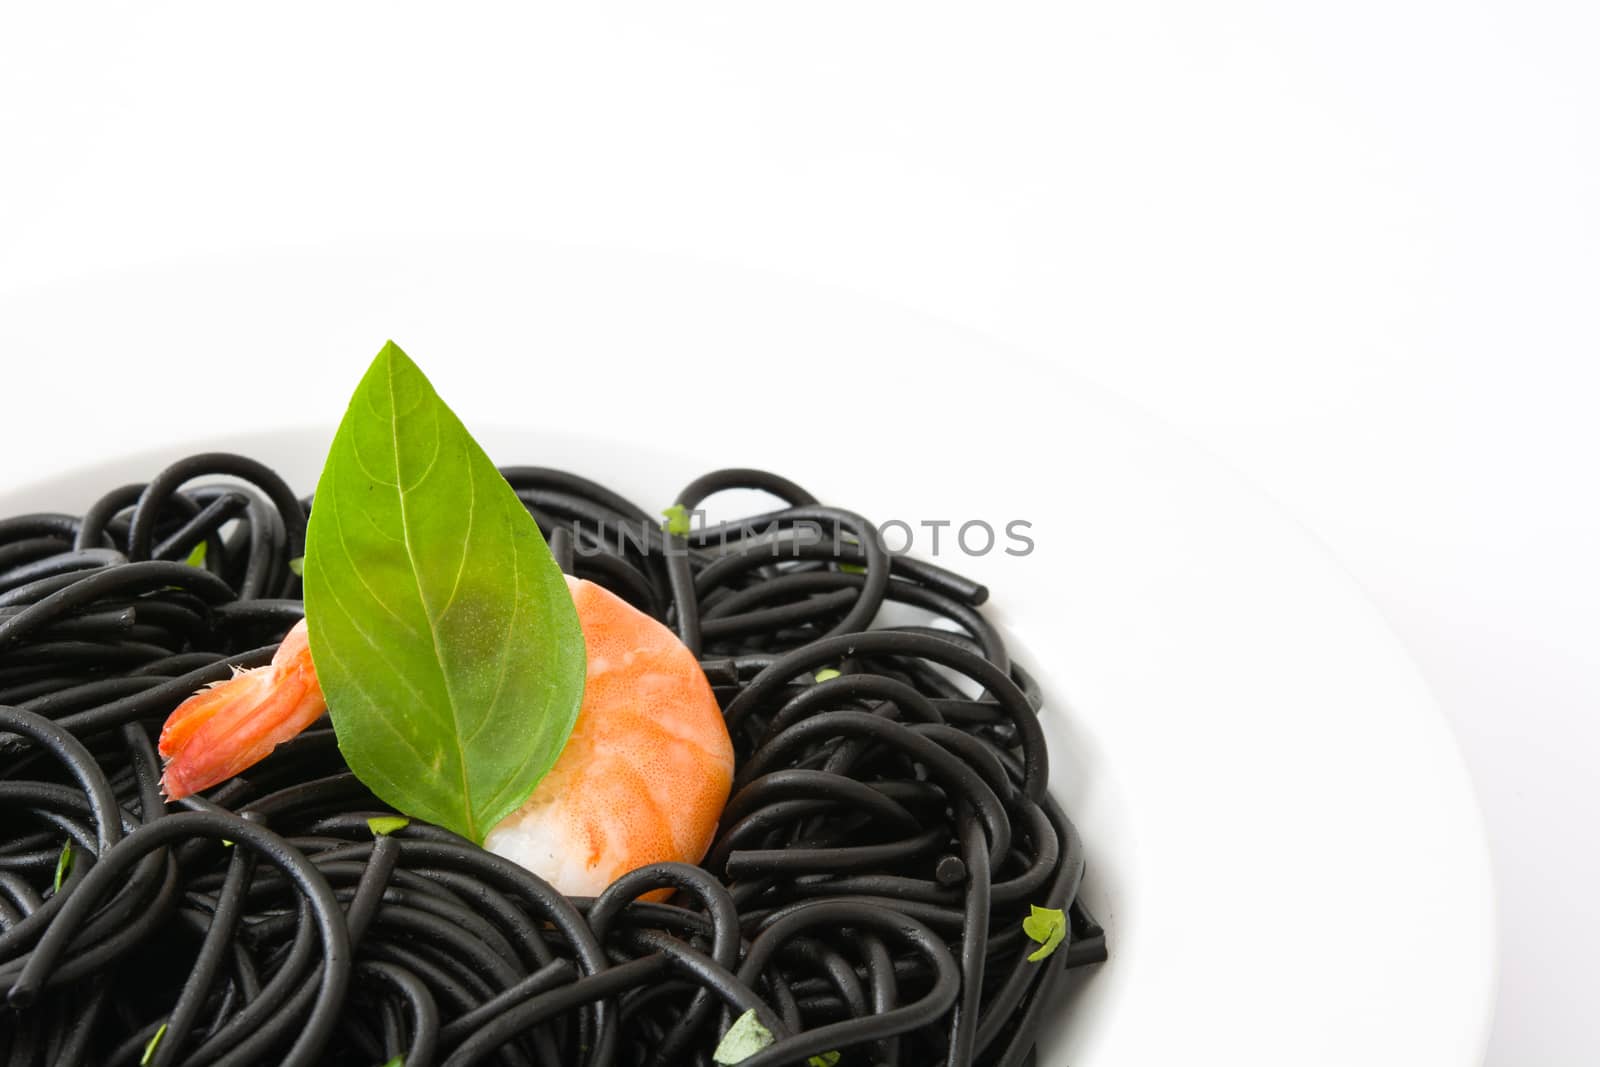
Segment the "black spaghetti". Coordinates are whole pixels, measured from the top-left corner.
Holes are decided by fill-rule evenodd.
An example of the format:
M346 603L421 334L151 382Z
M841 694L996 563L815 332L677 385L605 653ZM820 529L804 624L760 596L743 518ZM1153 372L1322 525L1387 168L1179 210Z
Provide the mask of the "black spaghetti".
M349 773L325 722L284 744L263 762L199 796L164 804L154 740L167 713L198 688L265 661L302 612L298 569L310 506L264 465L237 455L195 455L93 502L83 515L35 514L0 520L0 983L0 1059L11 1065L501 1064L512 1065L709 1064L720 1037L748 1011L775 1039L743 1064L1021 1065L1033 1062L1036 1034L1074 968L1105 959L1104 934L1077 900L1085 859L1079 834L1050 794L1039 690L980 612L986 589L936 565L888 553L862 515L820 504L794 482L757 470L720 470L696 480L676 500L685 510L726 489L761 489L783 506L738 522L671 530L613 491L573 474L525 466L502 470L568 572L598 583L669 626L702 661L736 746L736 780L715 841L701 865L659 864L628 873L595 899L567 898L522 868L426 823L376 836L367 819L392 813ZM1047 958L1022 928L1034 905L1065 912L1066 938Z

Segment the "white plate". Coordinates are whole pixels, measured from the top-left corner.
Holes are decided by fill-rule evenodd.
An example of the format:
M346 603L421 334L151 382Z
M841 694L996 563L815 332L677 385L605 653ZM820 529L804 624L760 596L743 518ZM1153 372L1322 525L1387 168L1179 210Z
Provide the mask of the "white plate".
M1104 393L955 328L851 296L748 273L572 248L412 245L221 260L25 293L0 322L8 401L0 435L0 514L45 507L81 510L94 495L203 444L248 450L310 489L327 433L367 360L388 335L405 345L499 461L563 465L614 483L647 506L667 502L690 476L712 466L771 465L831 501L878 519L1031 522L1029 556L951 554L948 529L938 559L991 585L994 614L1018 639L1047 692L1054 788L1082 829L1091 861L1085 896L1108 928L1112 960L1078 988L1045 1040L1044 1067L1143 1067L1150 1064L1471 1066L1482 1058L1493 985L1494 935L1487 854L1470 788L1444 723L1402 649L1351 581L1304 532L1227 470Z

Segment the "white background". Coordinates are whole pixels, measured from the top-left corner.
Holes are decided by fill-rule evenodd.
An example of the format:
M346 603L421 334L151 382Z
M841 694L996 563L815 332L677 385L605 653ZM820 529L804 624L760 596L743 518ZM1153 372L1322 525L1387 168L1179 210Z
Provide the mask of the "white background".
M981 330L1111 387L1180 429L1275 496L1353 570L1418 660L1456 729L1485 813L1501 899L1501 995L1489 1062L1497 1067L1600 1062L1600 1032L1588 1024L1600 951L1596 887L1600 505L1596 503L1600 137L1600 7L1582 3L1361 0L1338 4L1129 0L1101 5L657 5L604 12L414 3L8 5L0 17L0 300L25 300L36 283L215 254L397 237L531 238L629 249L769 270L885 298ZM0 352L0 422L22 376L22 353ZM28 470L16 450L0 459L8 481Z

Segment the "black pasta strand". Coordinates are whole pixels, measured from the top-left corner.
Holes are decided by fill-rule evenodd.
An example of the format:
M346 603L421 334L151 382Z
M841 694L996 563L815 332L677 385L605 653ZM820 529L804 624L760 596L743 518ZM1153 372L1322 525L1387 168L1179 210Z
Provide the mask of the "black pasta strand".
M162 797L156 739L169 712L197 689L269 661L285 632L305 615L297 572L311 504L255 458L208 452L90 500L83 515L44 513L0 519L0 982L7 999L0 1051L5 1062L59 1065L369 1065L398 1057L408 1067L493 1063L513 1067L711 1067L711 1053L735 1019L751 1011L773 1038L748 1067L820 1062L1007 1067L1031 1063L1041 1023L1057 1011L1063 971L1105 959L1105 933L1079 900L1086 850L1049 788L1043 694L981 609L990 591L951 570L888 551L871 521L771 472L733 467L697 477L674 498L689 513L728 490L759 491L778 501L766 511L671 532L659 514L580 474L539 467L500 468L566 571L601 585L672 628L701 661L736 745L735 782L715 839L700 863L656 862L622 876L595 898L566 898L537 876L452 834L418 821L381 835L368 822L393 813L350 773L325 722L310 728L237 777L171 806ZM1035 905L1064 911L1068 937L1041 961L1021 925Z
M218 973L241 916L241 899L255 864L255 855L246 849L235 848L198 956L166 1022L168 1028L149 1061L150 1067L167 1067L176 1062Z

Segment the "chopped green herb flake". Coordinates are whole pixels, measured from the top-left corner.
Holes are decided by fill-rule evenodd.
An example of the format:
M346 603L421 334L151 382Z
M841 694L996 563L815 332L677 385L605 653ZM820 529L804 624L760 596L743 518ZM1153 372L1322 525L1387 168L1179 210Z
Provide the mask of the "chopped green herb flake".
M70 874L74 858L74 851L72 843L69 838L64 844L58 857L53 880L53 892L59 892L63 883Z
M841 1058L841 1054L835 1050L809 1057L807 1061L807 1067L836 1067Z
M682 537L688 535L691 527L690 514L682 505L674 504L662 511L662 515L668 520L665 525L668 533L672 535Z
M303 576L304 572L305 556L292 557L288 562L288 567L292 573L298 576Z
M408 818L396 816L381 816L370 818L366 820L370 830L376 836L386 836L404 828L411 822Z
M382 1067L404 1067L404 1061L402 1056L395 1056L382 1065Z
M814 677L816 682L821 683L841 676L841 671L831 668L826 668L817 672Z
M1030 962L1039 962L1052 954L1065 938L1067 923L1065 913L1060 909L1043 908L1032 904L1030 916L1024 919L1022 923L1024 934L1042 946L1027 957Z
M866 568L862 565L851 563L840 563L838 566L841 572L852 574L863 575L866 573Z
M775 1040L773 1033L759 1021L755 1010L751 1009L739 1016L724 1035L713 1053L714 1062L725 1067L736 1064L773 1044Z
M158 1046L168 1029L168 1022L163 1022L145 1046L140 1062L140 1067L148 1067Z
M185 562L189 565L194 567L201 568L205 566L207 547L207 541L201 540L194 547L188 555Z

